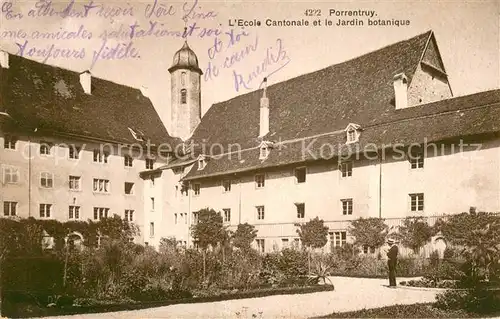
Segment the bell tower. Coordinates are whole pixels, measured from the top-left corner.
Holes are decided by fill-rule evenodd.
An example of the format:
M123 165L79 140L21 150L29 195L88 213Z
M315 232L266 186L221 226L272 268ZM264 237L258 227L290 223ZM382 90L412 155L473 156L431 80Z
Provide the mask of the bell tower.
M174 54L172 66L168 70L171 75L171 135L185 140L189 138L201 120L201 76L203 73L199 67L197 56L191 49L186 40L181 49Z

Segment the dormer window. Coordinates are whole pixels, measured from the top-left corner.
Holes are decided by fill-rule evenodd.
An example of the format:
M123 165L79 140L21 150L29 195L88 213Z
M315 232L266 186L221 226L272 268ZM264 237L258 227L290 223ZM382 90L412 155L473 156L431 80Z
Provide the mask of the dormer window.
M181 104L186 104L187 102L187 90L185 89L183 89L180 91L181 95Z
M264 159L267 158L270 152L269 147L263 146L262 148L261 146L260 153L260 159Z
M206 156L202 155L201 154L198 158L198 170L202 170L206 167L207 163L207 159Z
M346 134L346 144L354 143L359 141L360 132L361 130L360 126L356 124L350 123L345 130Z
M192 140L189 140L182 143L182 153L185 155L190 154L192 152L193 148L194 145Z
M260 145L260 154L259 159L263 160L267 158L269 156L271 148L273 147L273 143L268 141L263 141Z
M144 141L143 135L142 132L139 131L139 132L134 131L132 128L128 128L130 132L134 138L135 139L138 141Z
M347 141L350 142L355 142L356 140L356 131L354 129L350 129L347 133Z

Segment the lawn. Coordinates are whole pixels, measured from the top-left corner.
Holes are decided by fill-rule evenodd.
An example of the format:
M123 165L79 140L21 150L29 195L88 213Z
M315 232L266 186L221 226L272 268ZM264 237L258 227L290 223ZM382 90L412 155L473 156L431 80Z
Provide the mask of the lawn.
M381 308L367 309L357 311L333 313L327 316L317 317L317 319L322 318L399 318L482 318L486 317L485 315L473 313L469 313L462 310L442 310L433 307L431 303L417 303L419 304L407 305L397 305L382 307ZM489 317L495 317L500 316L500 313L490 314Z

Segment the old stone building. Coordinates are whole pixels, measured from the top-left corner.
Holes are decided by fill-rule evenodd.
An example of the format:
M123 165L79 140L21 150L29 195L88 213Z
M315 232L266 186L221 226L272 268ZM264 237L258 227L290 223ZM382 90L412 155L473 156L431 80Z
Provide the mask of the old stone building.
M329 227L329 247L342 245L349 240L349 222L360 217L383 217L390 226L397 226L405 216L426 216L432 222L438 215L467 211L472 206L485 211L500 211L500 89L455 98L434 35L431 31L362 56L278 83L263 83L260 89L211 106L201 119L201 72L196 55L186 44L174 54L171 69L171 123L162 123L144 92L92 77L87 73L80 74L3 54L2 71L0 158L3 174L0 192L5 216L14 215L67 220L78 205L81 219L99 218L101 210L128 218L127 212L134 210L133 220L139 223L143 231L141 241L157 247L162 237L174 237L183 245L193 245L189 229L196 220L198 210L209 207L221 212L226 225L233 230L240 222L256 225L259 234L255 243L262 252L297 244L296 224L319 216ZM67 156L58 156L59 163L46 159L45 143L52 147L61 144L86 144L77 162L71 149L59 147ZM138 152L149 142L152 154L136 154L133 160L116 150L120 144ZM102 159L94 149L102 143L110 143L114 150ZM43 153L33 160L20 154L25 144L32 154ZM80 190L73 190L74 177L79 177ZM47 205L51 205L49 217L45 212ZM126 193L133 183L133 194ZM49 188L46 176L52 176Z

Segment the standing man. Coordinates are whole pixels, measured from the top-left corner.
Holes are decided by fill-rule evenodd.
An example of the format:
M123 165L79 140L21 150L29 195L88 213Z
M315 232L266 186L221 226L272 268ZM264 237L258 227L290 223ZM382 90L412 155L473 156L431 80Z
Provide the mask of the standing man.
M388 260L389 278L389 287L391 287L395 288L396 286L396 267L397 263L398 247L393 239L388 239L387 244L388 242L389 248L390 247L388 252L387 253Z

